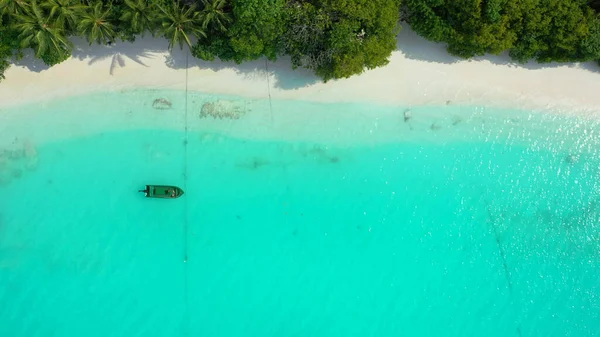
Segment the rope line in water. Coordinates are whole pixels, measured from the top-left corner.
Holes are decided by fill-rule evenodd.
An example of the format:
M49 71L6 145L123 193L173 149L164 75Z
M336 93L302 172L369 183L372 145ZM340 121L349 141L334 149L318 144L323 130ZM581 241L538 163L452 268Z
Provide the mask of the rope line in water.
M187 171L188 161L188 57L186 53L186 73L185 94L185 101L184 124L184 138L183 142L184 148L184 167L183 171L184 183L184 191L187 191L188 169ZM183 246L184 254L184 262L187 262L188 254L188 219L187 215L188 205L187 198L184 198L184 226L183 230L184 238Z
M183 328L184 337L189 335L189 317L188 294L188 268L187 268L188 252L188 198L184 198L183 231L183 246L184 264L183 268L184 286L184 305ZM184 180L183 187L187 193L188 167L188 85L189 53L186 53L185 89L185 101L184 124L184 138L183 142L184 150L184 161L183 176Z
M487 210L489 221L491 225L495 240L499 254L501 258L508 287L512 296L512 284L506 258L505 252L501 244L496 226L495 226L492 214L488 203Z
M486 205L486 209L488 216L488 221L492 229L497 247L503 266L505 277L509 291L510 298L515 318L518 322L518 315L516 311L514 298L513 287L508 266L507 264L505 251L500 241L498 231L495 225L494 217L493 217L490 205L486 199L485 203ZM516 330L517 336L521 337L521 332L520 323L515 322L517 325Z
M265 64L266 74L268 93L269 103L270 113L271 125L273 128L274 121L272 103L271 96L270 83L269 74L268 61L269 60L265 59Z

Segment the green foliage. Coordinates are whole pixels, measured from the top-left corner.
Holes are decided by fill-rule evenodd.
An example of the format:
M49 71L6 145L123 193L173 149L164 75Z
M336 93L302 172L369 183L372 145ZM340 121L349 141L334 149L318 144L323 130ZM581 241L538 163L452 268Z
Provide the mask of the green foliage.
M449 53L466 58L489 53L497 54L511 47L517 37L515 32L511 28L510 16L508 12L515 0L439 0L435 1L415 0L405 0L404 2L408 9L409 15L408 21L417 33L433 41L447 43Z
M40 5L48 11L49 18L57 27L63 27L66 31L71 32L76 31L79 14L87 7L83 5L77 0L47 0Z
M585 60L580 48L584 40L588 39L590 35L589 25L594 19L592 10L583 1L549 0L519 0L519 6L513 13L513 25L518 35L518 39L510 50L510 56L521 63L533 59L539 62L552 62L581 61Z
M221 58L227 60L233 60L238 63L249 60L257 59L263 55L272 60L276 59L278 48L278 41L285 28L283 22L283 18L284 0L232 0L232 8L233 22L226 34L231 52L226 48L224 55L217 55Z
M286 29L282 37L283 51L291 56L292 62L295 67L302 66L312 69L325 80L348 77L352 75L362 73L365 68L370 69L387 64L387 59L395 48L396 42L395 37L398 31L398 14L399 2L392 0L322 0L309 3L292 2L286 7Z
M582 59L587 60L600 60L600 16L597 14L590 19L589 24L589 33L586 38L582 39L580 47Z
M600 60L600 0L0 0L0 78L10 63L10 59L24 48L32 48L36 56L50 66L69 58L72 46L68 36L83 36L91 43L107 44L117 39L132 41L148 32L165 37L170 47L187 45L195 57L211 61L217 58L239 63L264 57L274 61L279 55L290 55L293 67L306 67L325 80L348 77L387 64L391 52L395 49L399 15L420 35L430 40L446 44L449 53L465 58L491 53L496 54L507 51L512 58L520 62L535 60L539 62Z
M228 8L228 4L226 0L202 0L202 10L200 13L202 23L202 27L205 31L209 29L214 31L218 31L223 32L227 30L226 25L230 24L232 20L230 16L227 12Z
M10 58L14 55L14 51L18 48L18 38L17 40L18 33L5 25L1 17L0 19L0 81L5 78L4 73L10 66Z
M235 53L230 44L226 36L220 35L216 35L210 39L200 40L193 46L191 51L192 55L200 59L207 61L213 61L217 57L223 60L233 60L235 57Z
M77 26L78 32L86 38L91 46L94 41L100 44L106 44L110 42L113 42L116 35L114 25L111 21L111 8L109 4L106 9L101 1L97 1L91 6L86 7L84 11L81 12L81 18Z
M14 15L23 14L25 10L29 8L29 1L25 0L0 0L0 15Z
M403 0L408 23L420 35L433 41L446 43L448 50L451 54L466 58L489 53L497 54L508 50L511 57L521 63L533 59L539 62L547 62L584 61L598 58L599 30L597 26L598 18L585 0ZM591 1L590 4L597 5L599 1Z
M331 18L322 8L318 8L309 3L293 3L289 4L286 10L286 29L282 36L282 46L286 54L290 55L293 67L303 66L315 70L321 67L327 66L331 63L333 50L327 48L328 33L331 26Z
M282 54L290 55L294 67L307 67L325 80L348 77L362 72L365 68L369 69L384 65L395 46L397 29L399 3L395 0L337 0L291 1L286 4L279 0L232 0L232 24L226 27L226 31L213 29L209 39L197 42L192 51L193 55L205 60L213 60L216 56L223 60L232 60L238 63L264 56L272 60Z
M405 18L415 32L429 40L436 42L442 42L446 40L450 33L451 28L446 15L439 15L438 12L443 12L445 0L434 0L430 1L420 0L403 0L402 5L407 17Z
M157 18L157 10L156 1L140 0L124 0L124 5L119 17L122 24L121 30L123 35L130 37L133 40L135 35L143 35L147 30L154 36Z
M161 25L159 29L163 36L169 40L169 49L173 49L174 45L179 44L181 49L183 48L183 44L185 41L189 48L192 48L190 40L188 35L192 34L198 38L202 37L206 37L206 33L200 28L200 16L199 12L195 11L195 6L186 7L177 2L172 2L169 6L158 5Z
M70 57L70 51L66 50L61 51L58 49L49 49L48 51L40 55L40 57L44 64L51 66L58 64L66 60Z
M494 23L498 21L502 18L502 11L503 7L506 3L506 0L487 0L483 5L483 19L489 23Z
M17 14L13 16L15 22L12 28L19 33L18 38L21 48L25 48L30 47L34 49L36 57L43 59L46 64L53 65L68 57L71 51L72 45L67 39L64 34L64 29L51 20L48 12L43 11L36 1L31 1L30 7L21 14Z

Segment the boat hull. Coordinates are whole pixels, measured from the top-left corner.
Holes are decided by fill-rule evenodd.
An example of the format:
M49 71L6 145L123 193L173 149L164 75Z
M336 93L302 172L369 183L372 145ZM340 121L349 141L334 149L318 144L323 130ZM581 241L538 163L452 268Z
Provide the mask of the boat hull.
M164 185L146 185L144 190L140 190L140 192L144 192L146 198L150 198L171 199L175 199L180 197L185 193L182 189L176 186Z

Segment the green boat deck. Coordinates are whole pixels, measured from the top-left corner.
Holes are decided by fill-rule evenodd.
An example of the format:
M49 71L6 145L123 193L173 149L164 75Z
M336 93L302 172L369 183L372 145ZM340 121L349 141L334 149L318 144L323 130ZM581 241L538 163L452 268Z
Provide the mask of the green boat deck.
M146 185L145 189L138 192L143 192L147 198L156 198L169 199L173 199L181 197L185 193L182 189L176 186L164 185Z

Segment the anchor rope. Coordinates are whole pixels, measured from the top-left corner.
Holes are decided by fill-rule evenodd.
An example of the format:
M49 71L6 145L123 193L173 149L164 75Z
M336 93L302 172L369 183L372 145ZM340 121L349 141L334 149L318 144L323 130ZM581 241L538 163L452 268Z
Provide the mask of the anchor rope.
M272 128L274 125L274 121L272 104L271 93L271 89L269 75L268 61L269 60L265 59L265 63L266 75L268 92L269 102L270 116L271 124Z
M187 191L188 169L187 171L188 165L188 68L188 57L186 53L186 60L185 99L184 126L184 138L183 142L184 148L184 167L183 171L184 185L184 191ZM188 249L188 222L187 211L188 205L187 198L184 198L184 257L184 261L187 261Z
M510 273L507 262L506 255L505 251L500 240L499 235L494 219L489 202L486 199L485 203L488 217L488 221L492 229L497 247L497 249L503 265L504 273L509 293L511 304L516 321L517 319L516 326L517 337L521 337L522 334L521 329L521 325L518 318L518 314L516 311L516 306L514 297L513 286L511 279Z
M184 336L189 335L189 317L188 294L188 268L187 268L188 252L188 198L183 198L184 205L183 224L183 259L184 264L183 268L184 278L184 307L183 328ZM188 169L188 72L189 66L188 68L189 53L186 53L185 87L185 101L184 124L184 138L183 142L184 148L184 162L183 175L184 181L183 183L184 189L187 193Z

